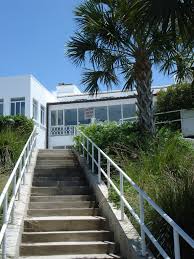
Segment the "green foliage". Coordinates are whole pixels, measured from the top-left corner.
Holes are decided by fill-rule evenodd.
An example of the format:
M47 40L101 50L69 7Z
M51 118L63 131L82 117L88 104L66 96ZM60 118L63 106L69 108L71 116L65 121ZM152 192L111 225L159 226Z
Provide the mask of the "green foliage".
M170 111L178 110L183 109L193 109L194 107L194 85L186 83L181 83L183 84L173 85L169 87L168 87L166 91L162 90L159 93L157 97L157 112Z
M18 158L27 140L33 129L33 121L23 116L0 116L0 173L2 173L9 172Z
M118 126L115 124L97 125L93 125L83 129L86 135L90 136L91 139L105 151L116 158L120 165L133 181L137 183L148 195L192 237L194 238L194 207L190 205L194 203L194 151L192 145L187 141L183 139L181 134L165 128L159 129L156 134L155 138L150 138L142 135L135 124L127 124ZM161 216L157 213L145 201L145 221L151 231L165 249L171 258L173 258L173 238L172 228L163 220ZM137 192L124 180L124 191L126 199L135 210L139 215L139 197ZM190 259L194 257L193 251L181 239L181 248L182 258ZM115 191L111 188L109 194L110 200L114 202L117 207L121 204L118 196ZM119 175L115 172L111 172L111 178L116 185L119 186ZM147 242L157 258L161 258L155 249L152 244ZM127 209L126 212L139 231L139 227L133 219ZM121 141L123 148L119 148Z

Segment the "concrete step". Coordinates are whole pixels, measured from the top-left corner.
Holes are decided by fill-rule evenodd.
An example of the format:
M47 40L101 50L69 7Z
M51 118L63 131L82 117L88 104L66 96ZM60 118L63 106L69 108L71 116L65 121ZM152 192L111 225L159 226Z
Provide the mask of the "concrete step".
M60 242L40 243L22 243L20 249L20 253L22 256L37 255L57 255L64 254L62 255L69 254L80 254L104 254L113 253L115 248L115 244L112 242L93 241L89 242Z
M44 168L40 169L35 168L34 175L34 177L56 177L60 176L65 177L63 176L72 177L76 176L74 177L84 176L84 174L80 168L79 167L77 168L46 168L48 169Z
M72 160L77 161L77 159L75 155L66 155L62 154L58 155L59 154L54 155L54 154L47 155L43 154L39 154L37 158L37 161L48 160L52 161L59 160Z
M66 165L64 166L68 165L77 166L79 164L77 160L63 160L65 159L57 160L43 160L37 159L36 165L38 166L41 165L63 165L61 166Z
M34 176L33 181L34 182L38 182L38 181L42 182L59 181L84 181L85 179L85 177L81 175L77 176L64 175L58 175L58 177L53 175L47 176L36 176L38 175ZM59 176L60 176L60 180L59 177Z
M22 236L22 242L25 243L44 242L63 242L90 241L100 241L111 240L111 232L109 231L104 230L96 231L98 230L93 230L91 231L73 231L43 232L24 232Z
M32 185L35 186L43 187L54 186L62 186L60 187L65 186L78 186L83 185L81 186L85 185L86 181L82 180L69 180L69 181L65 179L64 181L60 180L46 180L48 181L42 180L35 178Z
M63 164L59 164L55 163L57 164L36 164L35 170L44 169L58 169L62 168L63 169L74 170L78 168L79 168L79 166L75 164L71 164L73 163L69 164L65 163L63 166Z
M31 195L34 196L39 196L44 195L42 196L55 195L66 195L64 194L71 195L75 195L90 194L90 190L88 186L68 186L60 188L58 187L60 186L57 186L53 187L32 187L31 190Z
M31 202L57 202L70 201L74 202L72 201L87 201L94 200L93 196L91 195L58 195L54 196L31 196L30 199Z
M24 231L27 232L42 232L47 231L45 232L56 231L73 231L86 230L84 231L91 230L100 230L105 229L105 225L106 221L105 218L97 216L93 217L94 216L75 216L64 217L60 216L56 216L54 217L33 217L25 219L24 224Z
M94 201L69 201L61 202L57 201L59 202L30 202L29 207L29 209L54 209L71 208L92 208L96 206L96 202Z
M95 216L99 215L99 209L97 208L66 208L64 209L29 209L27 213L28 213L28 216L36 217L57 216Z
M70 254L68 255L61 255L39 256L31 256L19 257L19 259L119 259L121 258L117 255L113 254L81 254L73 255L75 254Z

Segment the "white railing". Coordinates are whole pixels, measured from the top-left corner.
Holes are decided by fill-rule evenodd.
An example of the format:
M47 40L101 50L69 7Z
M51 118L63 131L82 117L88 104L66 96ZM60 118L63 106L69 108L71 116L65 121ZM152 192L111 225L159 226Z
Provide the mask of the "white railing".
M141 245L142 255L145 256L146 254L146 235L157 249L162 257L166 259L170 259L169 255L165 251L154 236L150 231L143 220L145 215L144 210L144 200L146 200L151 207L171 226L173 230L174 250L174 259L181 259L180 250L180 243L179 239L180 235L193 249L194 247L194 240L176 224L174 220L167 215L142 189L137 185L132 180L114 161L97 146L94 142L81 131L79 131L80 138L80 142L84 157L86 152L86 157L88 164L91 160L91 169L93 173L96 165L98 172L98 183L101 184L101 178L103 174L107 181L107 187L113 186L112 187L120 197L121 220L124 220L124 208L127 208L131 214L140 226L141 234ZM123 186L124 179L138 192L139 196L139 200L140 216L138 215L126 199L124 192L124 184ZM113 180L111 180L111 166L120 173L120 184L119 188L114 184ZM106 172L102 167L102 157L107 163L107 167ZM95 151L97 151L97 161L95 158Z
M36 144L36 136L37 138L36 129L35 127L34 129L30 136L21 153L19 158L16 163L14 168L10 175L10 176L0 196L0 209L3 214L2 225L0 231L0 244L2 248L2 259L6 259L6 246L7 248L6 241L6 236L7 229L9 222L14 223L14 210L16 198L19 200L20 198L20 192L21 184L25 184L25 174L28 168L33 150Z
M65 126L50 126L50 136L75 136L76 134L77 125L69 125Z

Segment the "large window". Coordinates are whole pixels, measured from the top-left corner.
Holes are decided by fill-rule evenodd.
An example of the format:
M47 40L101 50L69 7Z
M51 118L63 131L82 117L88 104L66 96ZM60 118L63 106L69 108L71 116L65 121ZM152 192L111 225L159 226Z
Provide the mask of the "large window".
M67 109L69 110L65 110L65 125L77 125L77 109Z
M23 97L21 98L11 98L11 115L25 115L25 98Z
M40 113L41 117L40 120L42 125L45 125L45 107L41 105L40 107L41 115Z
M80 124L89 124L91 120L89 119L85 119L85 108L80 108L78 112L79 114L78 120Z
M3 111L4 105L4 100L2 99L0 99L0 115L3 115L4 113L4 109Z
M55 125L62 126L64 122L64 119L63 110L55 110L51 111L51 126L57 126Z
M34 98L33 101L33 119L38 120L38 103Z
M97 121L102 122L107 121L107 107L105 106L101 106L103 107L96 107L95 110L95 117Z
M123 104L123 118L127 118L134 117L136 114L136 104Z
M121 115L121 105L113 105L115 106L111 106L107 107L109 108L109 121L117 121L117 122L122 118Z

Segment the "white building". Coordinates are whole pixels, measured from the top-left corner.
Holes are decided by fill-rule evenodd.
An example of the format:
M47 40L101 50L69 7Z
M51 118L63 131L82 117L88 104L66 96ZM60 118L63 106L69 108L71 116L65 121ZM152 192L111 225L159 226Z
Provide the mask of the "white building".
M38 138L38 147L45 147L46 139L46 108L47 102L56 102L57 98L44 87L36 78L31 75L27 75L25 76L0 77L0 115L14 115L19 114L24 115L29 118L33 118L38 130L39 135Z
M49 148L63 148L72 145L75 132L76 126L82 124L88 124L94 121L100 122L109 121L113 121L120 122L136 115L136 100L134 91L126 92L119 91L103 92L99 93L96 97L82 92L74 85L61 83L56 87L56 91L52 93L47 90L36 78L31 75L27 75L25 76L3 77L0 78L0 115L11 115L22 114L33 119L38 129L38 147L43 148L46 146ZM156 101L156 96L161 87L159 88L153 88L154 94L154 101ZM185 126L181 128L189 128Z

